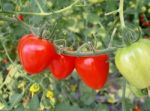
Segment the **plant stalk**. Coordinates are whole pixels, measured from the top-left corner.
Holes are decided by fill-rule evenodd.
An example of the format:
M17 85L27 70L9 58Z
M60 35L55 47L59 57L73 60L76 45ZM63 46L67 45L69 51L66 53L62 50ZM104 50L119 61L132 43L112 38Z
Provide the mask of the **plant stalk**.
M123 12L124 6L124 0L120 0L119 9L119 14L121 25L122 30L125 26L124 17L124 10Z
M123 90L122 97L122 111L126 111L126 106L125 99L126 87L126 80L123 80L122 87L122 92Z

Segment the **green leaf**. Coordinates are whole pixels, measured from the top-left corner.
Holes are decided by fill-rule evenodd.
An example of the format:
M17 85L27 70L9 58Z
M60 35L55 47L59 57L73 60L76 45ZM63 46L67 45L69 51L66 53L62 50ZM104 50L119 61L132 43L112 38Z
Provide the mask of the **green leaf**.
M99 17L98 15L92 13L88 13L87 16L87 21L90 23L97 24L98 23L100 18Z
M96 109L96 111L109 111L109 110L108 106L103 104L99 104L99 105Z
M84 104L89 105L95 101L96 97L96 92L92 90L92 89L88 87L83 83L81 83L80 86L81 97L81 101L85 102L84 103Z
M106 7L106 11L109 12L113 11L117 9L117 6L118 4L116 0L107 0L106 3L107 1Z
M16 111L25 111L24 107L21 103L15 110Z
M10 11L14 10L14 6L11 2L9 3L10 2L6 3L3 5L3 9L6 11Z
M150 107L150 98L148 97L146 98L145 99L145 100L143 104L142 105L142 109L145 111L149 111Z
M39 109L40 105L39 100L37 95L34 95L30 101L29 105L30 111L39 111Z
M56 104L56 109L54 110L59 111L85 111L82 109L78 107L80 106L75 105L71 105L68 103L61 103L57 105Z
M21 101L23 95L21 94L15 93L17 94L14 94L10 97L9 102L11 105L12 106L13 106L20 101Z
M126 107L126 111L131 111L133 107L133 101L132 103L130 99L125 99Z
M0 86L3 82L3 76L1 71L0 74Z

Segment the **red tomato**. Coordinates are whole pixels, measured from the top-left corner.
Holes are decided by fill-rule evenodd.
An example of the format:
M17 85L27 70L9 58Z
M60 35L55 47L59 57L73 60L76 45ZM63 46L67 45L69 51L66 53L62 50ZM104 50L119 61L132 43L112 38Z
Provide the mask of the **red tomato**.
M146 27L150 27L150 22L144 22L142 25Z
M25 70L29 73L31 74L35 74L40 72L47 68L49 64L49 63L55 55L56 54L55 49L52 43L47 41L48 40L41 39L36 36L32 34L28 34L28 35L23 36L20 40L18 44L18 49L17 47L19 57L22 65Z
M106 55L99 55L99 56L83 57L79 57L77 58L75 63L75 67L80 77L85 83L87 85L93 89L95 90L99 89L103 87L107 79L109 70L108 56Z
M139 106L135 106L132 111L142 111L140 107Z
M24 20L24 16L22 15L18 15L18 19L19 21L23 21Z
M71 74L75 66L75 57L71 56L63 55L59 55L55 56L55 57L50 63L49 68L52 73L56 79L60 80L65 78Z
M139 19L141 23L143 23L145 19L144 16L145 15L140 15Z

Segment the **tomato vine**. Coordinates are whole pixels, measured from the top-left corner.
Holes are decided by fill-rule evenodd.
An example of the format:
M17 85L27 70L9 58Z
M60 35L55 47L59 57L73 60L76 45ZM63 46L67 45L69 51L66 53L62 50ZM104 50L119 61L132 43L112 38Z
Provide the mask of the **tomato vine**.
M111 3L112 0L108 1L98 0L72 0L73 3L67 2L68 6L64 3L63 5L59 4L57 0L52 2L47 0L44 6L40 0L35 0L31 6L32 0L26 3L30 6L24 7L21 1L15 6L15 9L10 10L8 7L11 3L9 3L3 6L3 0L1 0L0 8L0 27L2 23L0 39L0 51L4 52L8 61L16 71L18 73L17 77L13 76L16 81L20 76L29 84L23 83L23 88L21 93L9 108L4 99L4 103L9 111L16 107L15 105L25 97L22 97L28 93L34 101L35 97L42 92L42 97L40 94L40 101L44 101L45 97L50 101L49 109L54 110L57 103L67 101L66 104L76 108L76 101L82 109L84 103L80 99L81 95L85 100L84 101L87 106L91 106L96 111L97 111L97 104L102 95L103 96L107 95L107 100L103 104L115 105L121 101L122 106L121 107L122 111L127 111L128 109L126 103L126 96L128 92L129 86L133 81L129 79L125 79L120 66L126 66L123 64L117 66L115 62L116 51L123 49L125 47L129 47L138 42L143 35L141 28L148 27L149 21L145 15L139 18L138 16L148 12L145 11L141 13L138 8L141 7L142 1L137 0L135 4L131 2L123 0L115 1L115 4ZM28 39L21 43L23 45L18 45L18 55L21 61L19 62L17 57L9 54L13 52L16 54L15 50L12 44L18 42L18 40L22 35L27 33L34 36L39 40ZM112 83L120 81L122 89L119 97L120 101L116 99L116 95L112 94L105 90L105 86L111 91ZM81 79L88 86L96 91L91 93L92 97L96 97L96 100L86 100L90 96L85 94L84 89L81 86L82 84ZM50 61L52 50L49 48L45 48L49 45L44 45L43 41L47 41L45 43L54 45L57 54ZM133 92L143 96L148 94L143 94L143 89L131 88ZM3 89L7 82L3 82L0 86L0 89ZM110 4L114 5L114 8L107 8ZM108 82L106 84L106 80L109 73L111 77L108 78ZM28 75L29 74L38 74L37 77ZM115 79L109 80L112 76L120 79ZM132 8L125 7L125 5L132 5ZM51 75L48 75L47 68L49 68ZM61 82L56 81L66 78L69 77ZM75 92L76 96L74 98L71 94ZM32 8L26 9L29 7L36 7L33 11ZM42 52L42 48L43 46L46 50ZM132 14L135 10L139 13ZM57 7L53 6L53 3L59 6ZM55 93L60 96L55 97ZM45 5L51 8L45 8ZM22 71L23 67L26 72ZM62 95L57 94L59 91ZM12 4L16 4L14 0ZM7 7L7 11L3 8ZM136 25L132 25L133 21ZM25 50L29 50L26 54ZM74 74L78 74L79 78ZM84 98L84 94L88 96ZM136 64L132 63L133 67ZM120 58L119 64L122 59ZM138 25L141 25L140 29ZM0 57L0 63L1 61L1 55ZM41 73L45 73L42 76ZM84 92L80 92L81 89ZM59 101L55 100L59 98ZM40 48L37 47L39 44ZM105 4L109 3L109 5ZM47 84L43 83L47 82Z

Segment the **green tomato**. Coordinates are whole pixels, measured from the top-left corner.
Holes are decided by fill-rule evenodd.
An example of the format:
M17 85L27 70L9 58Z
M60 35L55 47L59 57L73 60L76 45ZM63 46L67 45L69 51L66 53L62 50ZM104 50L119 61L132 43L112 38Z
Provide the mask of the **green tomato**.
M118 49L116 53L115 59L115 63L118 69L123 76L127 79L129 83L133 85L137 88L142 89L146 88L150 86L150 41L145 39L142 39L126 47Z
M148 95L148 90L146 89L139 89L132 85L129 85L129 88L132 93L136 96L139 97L143 97Z

